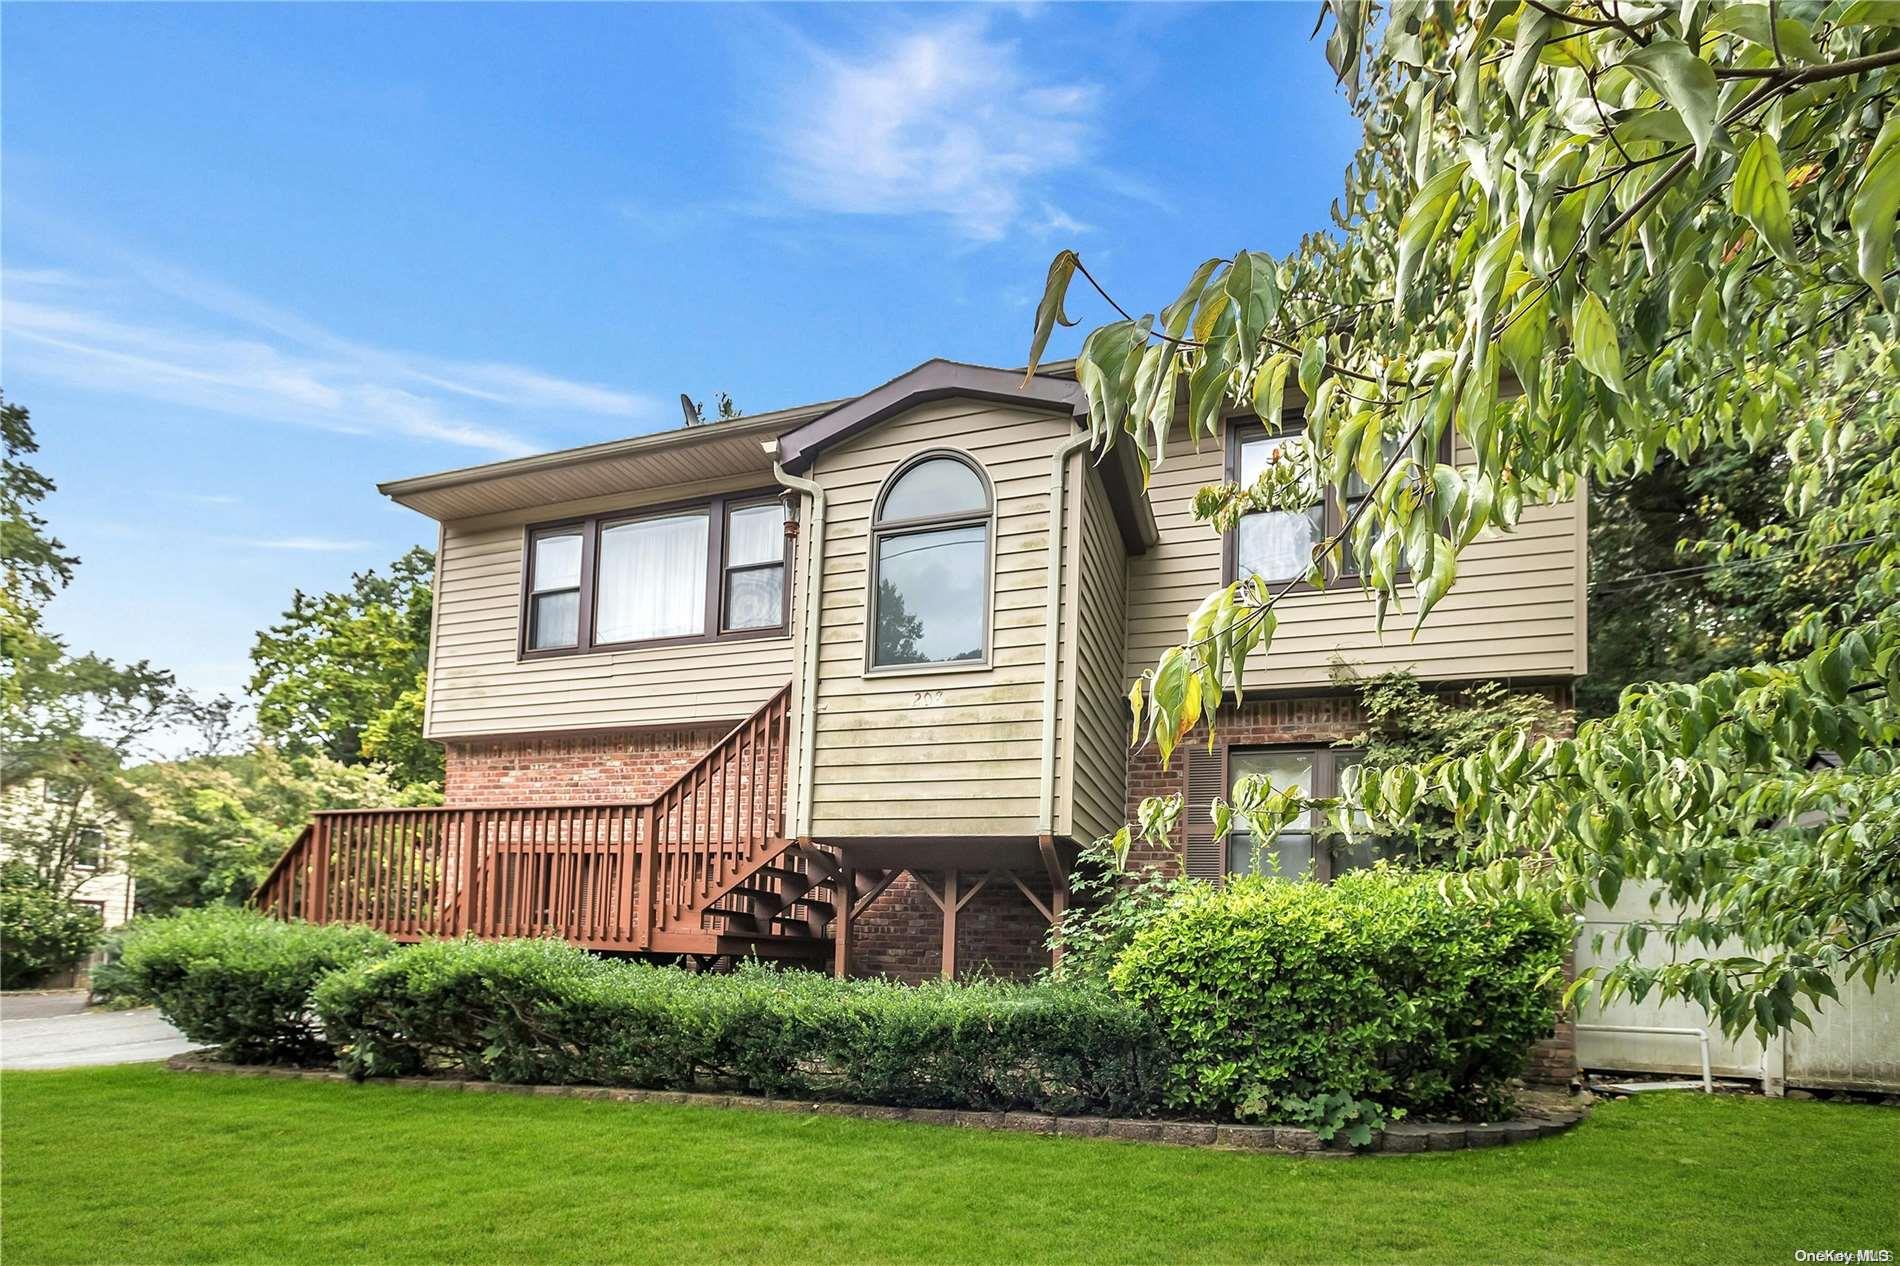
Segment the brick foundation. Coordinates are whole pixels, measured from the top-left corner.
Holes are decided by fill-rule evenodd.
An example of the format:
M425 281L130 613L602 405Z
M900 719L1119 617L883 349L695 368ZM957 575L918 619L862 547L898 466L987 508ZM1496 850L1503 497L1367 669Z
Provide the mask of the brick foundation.
M900 875L854 925L853 975L889 977L914 984L941 976L943 916L929 894L908 874ZM1006 875L998 874L957 915L957 973L960 978L983 975L1015 979L1029 978L1050 965L1044 946L1048 923ZM1046 905L1052 899L1047 876L1024 874L1023 879ZM965 893L983 872L966 872L960 882Z
M445 804L461 807L607 802L646 799L660 792L715 744L730 726L656 731L629 731L456 741L445 743Z

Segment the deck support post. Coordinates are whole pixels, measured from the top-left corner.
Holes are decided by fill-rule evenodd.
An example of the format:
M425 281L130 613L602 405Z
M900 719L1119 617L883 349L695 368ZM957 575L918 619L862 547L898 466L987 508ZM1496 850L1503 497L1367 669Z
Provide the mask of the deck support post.
M1068 907L1069 885L1067 870L1062 864L1053 836L1044 834L1038 838L1038 846L1052 887L1051 902L1047 913L1052 927L1060 924ZM1063 956L1062 945L1058 940L1052 949L1052 967L1059 966Z
M838 889L833 929L834 945L834 977L845 980L850 974L853 933L856 871L848 863L842 865L835 881Z
M941 904L943 920L941 959L942 976L946 981L955 979L957 914L960 904L958 900L959 874L957 868L948 868L945 873L945 888Z

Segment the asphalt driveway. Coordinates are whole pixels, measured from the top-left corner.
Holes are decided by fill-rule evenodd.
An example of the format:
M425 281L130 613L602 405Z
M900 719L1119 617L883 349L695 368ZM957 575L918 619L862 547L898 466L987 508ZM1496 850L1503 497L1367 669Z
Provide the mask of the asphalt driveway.
M195 1047L151 1008L121 1011L86 1010L84 991L64 991L55 993L0 995L0 1069L40 1069L156 1061Z

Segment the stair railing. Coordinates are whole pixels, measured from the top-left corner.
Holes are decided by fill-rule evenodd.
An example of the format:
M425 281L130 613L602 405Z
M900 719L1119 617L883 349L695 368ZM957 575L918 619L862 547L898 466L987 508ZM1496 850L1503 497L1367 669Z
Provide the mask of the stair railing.
M437 936L526 937L552 935L592 948L623 951L650 948L656 931L700 926L702 912L735 882L748 876L784 845L790 687L789 683L651 800L537 807L430 807L319 811L258 886L252 904L276 917L367 924L402 940Z

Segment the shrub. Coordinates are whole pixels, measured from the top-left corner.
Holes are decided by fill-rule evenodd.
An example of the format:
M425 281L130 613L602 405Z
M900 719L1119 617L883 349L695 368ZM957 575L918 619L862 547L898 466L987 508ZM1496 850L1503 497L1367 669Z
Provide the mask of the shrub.
M119 1010L151 1005L153 1000L140 996L122 965L125 942L144 925L137 917L132 922L107 931L99 944L99 957L89 972L89 1004Z
M1570 929L1550 913L1524 904L1449 903L1439 895L1434 876L1380 868L1347 874L1329 885L1253 877L1187 895L1138 933L1109 973L1116 992L1154 1016L1175 1056L1168 1103L1201 1114L1362 1125L1396 1109L1432 1114L1491 1115L1505 1105L1505 1083L1521 1071L1532 1043L1552 1029L1560 983L1554 979Z
M74 966L96 947L102 934L102 919L97 911L61 897L30 864L18 861L0 862L0 988L30 987L43 981L51 974Z
M394 943L380 933L362 927L283 922L252 911L230 908L209 908L144 922L126 937L119 969L125 988L152 1003L192 1040L216 1046L226 1058L247 1062L326 1062L333 1056L310 1011L310 995L319 980L330 973L391 952Z
M682 1089L709 1087L899 1104L999 1109L1139 1111L1156 1103L1163 1062L1146 1021L1135 1009L1099 988L988 982L911 987L748 965L729 975L693 975L672 968L598 959L557 941L425 943L337 974L320 984L314 1001L348 1071L358 1076L411 1074L446 1069L499 1081L617 1085Z

